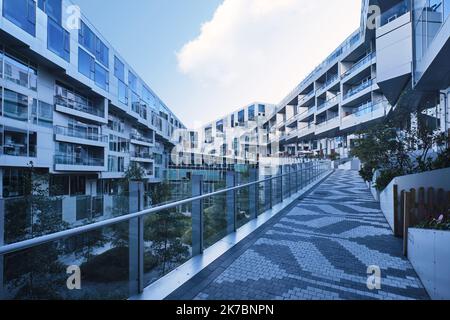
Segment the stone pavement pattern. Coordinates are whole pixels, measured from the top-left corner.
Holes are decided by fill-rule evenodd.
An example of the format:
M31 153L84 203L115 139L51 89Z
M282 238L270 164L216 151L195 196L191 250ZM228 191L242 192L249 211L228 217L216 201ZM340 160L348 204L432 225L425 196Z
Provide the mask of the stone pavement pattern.
M402 256L402 241L394 237L379 207L357 172L351 171L337 171L310 194L296 203L293 207L271 221L239 248L232 248L237 252L231 252L215 262L171 295L168 299L230 300L288 300L393 299L429 299L427 294L408 260ZM381 268L381 290L368 290L367 285L367 267L375 264Z

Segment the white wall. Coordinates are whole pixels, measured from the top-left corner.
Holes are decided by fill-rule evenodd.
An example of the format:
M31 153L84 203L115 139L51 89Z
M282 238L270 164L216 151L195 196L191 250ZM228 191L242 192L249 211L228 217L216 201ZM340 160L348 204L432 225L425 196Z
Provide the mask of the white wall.
M387 188L380 193L380 203L381 209L392 229L394 230L394 215L393 192L393 186L398 185L399 198L402 190L406 190L408 191L413 188L418 189L422 187L427 188L443 189L449 192L450 188L450 168L443 169L395 178L388 186Z

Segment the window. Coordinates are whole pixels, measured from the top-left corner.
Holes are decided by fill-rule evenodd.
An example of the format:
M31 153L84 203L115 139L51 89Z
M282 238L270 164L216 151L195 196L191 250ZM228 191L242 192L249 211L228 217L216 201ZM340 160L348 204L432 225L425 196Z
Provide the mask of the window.
M250 121L254 121L255 119L255 106L253 105L254 106L250 106L248 110L248 120Z
M118 85L118 100L124 104L128 105L128 87L123 82L119 80Z
M125 74L125 67L123 63L116 57L115 56L114 63L114 74L117 78L123 82L126 80L124 78Z
M28 131L16 128L12 128L4 127L4 133L3 152L5 155L21 157L36 157L37 136L35 132L28 132Z
M45 127L52 128L53 126L53 106L50 104L40 101L33 99L33 104L31 116L32 122L37 125Z
M95 55L98 61L102 64L107 68L109 68L109 50L107 46L97 37L96 40L96 51Z
M13 119L21 121L27 122L29 117L28 114L28 97L24 95L15 92L7 89L4 90L3 112L4 116Z
M101 66L97 63L95 63L95 83L101 88L107 91L109 90L109 75L108 71Z
M265 105L259 104L258 107L258 113L261 113L259 114L264 115L266 111L265 110Z
M52 19L61 26L62 18L62 1L60 0L38 0L38 7L43 11Z
M239 112L238 115L238 121L239 125L243 125L245 121L245 114L244 110L243 110Z
M79 43L85 47L92 55L94 55L97 60L106 67L109 68L109 49L92 31L82 20L80 24L79 35Z
M95 45L96 37L89 27L88 27L82 20L80 24L79 35L79 43L84 46L87 50L93 54L95 53Z
M4 75L5 79L12 82L16 84L30 89L36 91L37 89L37 69L31 66L27 61L20 59L16 58L9 54L4 54Z
M3 16L10 21L31 35L35 37L36 13L36 6L34 0L3 0Z
M235 126L235 117L233 113L231 116L231 121L230 121L231 123L231 127L234 128Z
M224 131L224 124L223 120L221 120L217 122L216 125L216 131L219 132L223 133Z
M49 50L55 53L62 58L68 62L70 62L70 35L68 31L67 31L54 21L50 18L48 21L48 37L47 46Z
M95 74L95 65L94 58L86 52L80 48L79 49L78 64L78 68L79 72L92 80L94 80Z
M14 168L3 168L3 197L7 198L12 197L18 197L24 195L24 183L23 179L24 177L24 173L22 169Z
M134 92L138 92L137 85L137 78L133 73L129 71L128 81L130 89L134 91Z

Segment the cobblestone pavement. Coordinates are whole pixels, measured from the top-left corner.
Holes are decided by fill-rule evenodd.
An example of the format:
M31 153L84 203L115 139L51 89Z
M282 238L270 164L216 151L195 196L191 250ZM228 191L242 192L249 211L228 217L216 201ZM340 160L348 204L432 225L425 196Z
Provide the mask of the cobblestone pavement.
M356 171L337 171L310 194L273 219L243 242L239 244L167 298L169 299L226 300L280 300L393 299L429 299L427 294L408 260L402 256L402 242L394 237L380 209ZM369 290L367 286L368 275L367 268L372 265L379 266L381 270L381 290Z

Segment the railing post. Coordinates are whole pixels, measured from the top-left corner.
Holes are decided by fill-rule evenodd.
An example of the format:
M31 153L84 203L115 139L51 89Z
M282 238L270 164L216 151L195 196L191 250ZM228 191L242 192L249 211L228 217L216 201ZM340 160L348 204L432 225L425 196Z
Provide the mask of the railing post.
M4 206L4 199L0 198L0 247L4 245L4 226L5 218L4 220L5 215ZM0 254L0 299L5 299L4 284L4 256Z
M143 263L144 259L144 217L131 219L129 222L129 289L131 295L140 293L143 291L144 265ZM131 182L129 185L129 213L135 213L143 210L143 198L144 194L143 189L143 184L139 182Z
M203 253L203 215L202 200L192 201L192 255L195 256ZM192 175L192 196L195 197L199 196L203 194L203 176L199 175Z
M295 176L296 184L295 182L296 186L296 193L300 192L299 191L299 183L298 179L299 181L298 177L299 169L299 165L298 162L295 166Z
M249 212L252 219L256 219L258 215L258 203L257 205L258 200L257 196L258 192L258 184L255 184L249 187L249 200L248 198L249 204ZM258 181L258 174L257 169L253 168L250 168L249 170L250 176L249 174L250 182Z
M289 163L287 166L287 170L286 170L288 174L287 176L288 178L288 192L289 198L290 198L292 194L291 190L292 192L292 185L291 180L292 182L291 175L291 166Z
M273 207L273 179L271 179L268 181L269 189L269 208L272 209ZM272 178L272 174L271 173L270 178Z
M283 165L280 165L279 168L279 173L281 182L280 185L281 201L282 202L284 201L283 188Z
M226 200L227 222L227 234L235 233L236 229L236 223L235 214L236 210L235 191L229 191L226 195ZM236 175L234 171L227 171L226 176L226 188L232 188L236 186Z

